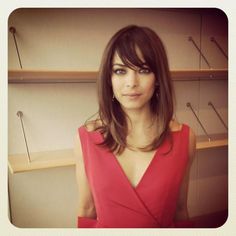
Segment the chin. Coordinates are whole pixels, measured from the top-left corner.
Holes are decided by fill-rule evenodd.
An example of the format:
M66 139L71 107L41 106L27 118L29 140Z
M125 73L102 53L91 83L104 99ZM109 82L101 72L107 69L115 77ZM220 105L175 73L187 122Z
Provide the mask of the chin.
M143 108L144 107L146 106L142 104L122 104L121 106L123 110L139 110Z

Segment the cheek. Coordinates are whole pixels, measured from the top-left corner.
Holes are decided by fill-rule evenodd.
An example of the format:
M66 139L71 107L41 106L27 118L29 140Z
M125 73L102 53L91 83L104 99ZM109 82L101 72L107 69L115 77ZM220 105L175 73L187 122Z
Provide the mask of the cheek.
M150 91L151 94L153 94L155 90L155 85L156 81L155 78L149 78L151 79L147 82L145 88L146 86L146 90Z
M115 94L120 90L121 86L121 84L117 79L113 78L111 79L113 92Z
M154 84L152 87L151 85L149 89L148 87L147 93L148 99L151 99L153 96L155 92L155 89Z

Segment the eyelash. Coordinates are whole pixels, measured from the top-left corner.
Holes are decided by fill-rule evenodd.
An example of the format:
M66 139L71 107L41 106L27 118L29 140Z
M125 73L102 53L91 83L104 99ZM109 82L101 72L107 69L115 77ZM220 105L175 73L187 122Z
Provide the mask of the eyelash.
M123 74L127 73L126 72L126 70L122 69L114 69L113 72L114 73L118 75Z
M126 74L126 70L125 69L117 68L119 69L114 69L113 72L114 73L118 75L122 75ZM137 71L142 74L147 74L151 73L151 70L148 68L141 68Z
M151 70L148 68L140 68L139 73L142 73L147 74L151 73Z

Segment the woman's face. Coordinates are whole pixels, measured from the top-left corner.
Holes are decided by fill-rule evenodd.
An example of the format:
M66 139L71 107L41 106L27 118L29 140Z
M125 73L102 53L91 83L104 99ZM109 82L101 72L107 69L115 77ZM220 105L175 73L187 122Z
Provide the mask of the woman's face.
M152 97L155 90L155 85L156 79L154 74L146 64L145 66L145 61L142 68L130 68L125 65L120 58L116 52L113 59L112 76L112 86L114 95L116 99L120 104L123 110L127 111L130 110L148 108L150 107L150 100ZM141 54L139 50L137 50L137 54L142 61L144 61Z

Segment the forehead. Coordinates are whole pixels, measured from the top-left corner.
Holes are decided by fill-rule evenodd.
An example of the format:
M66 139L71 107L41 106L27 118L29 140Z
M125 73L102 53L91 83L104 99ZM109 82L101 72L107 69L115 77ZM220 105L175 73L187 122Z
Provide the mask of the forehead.
M122 64L123 63L120 57L116 51L113 57L113 61L112 59L113 64L117 64L115 63L119 64Z
M138 57L144 64L145 62L145 61L142 53L140 49L139 49L136 45L135 50L136 55L133 55L133 57ZM113 65L115 63L123 63L123 62L117 51L115 51L112 61Z

